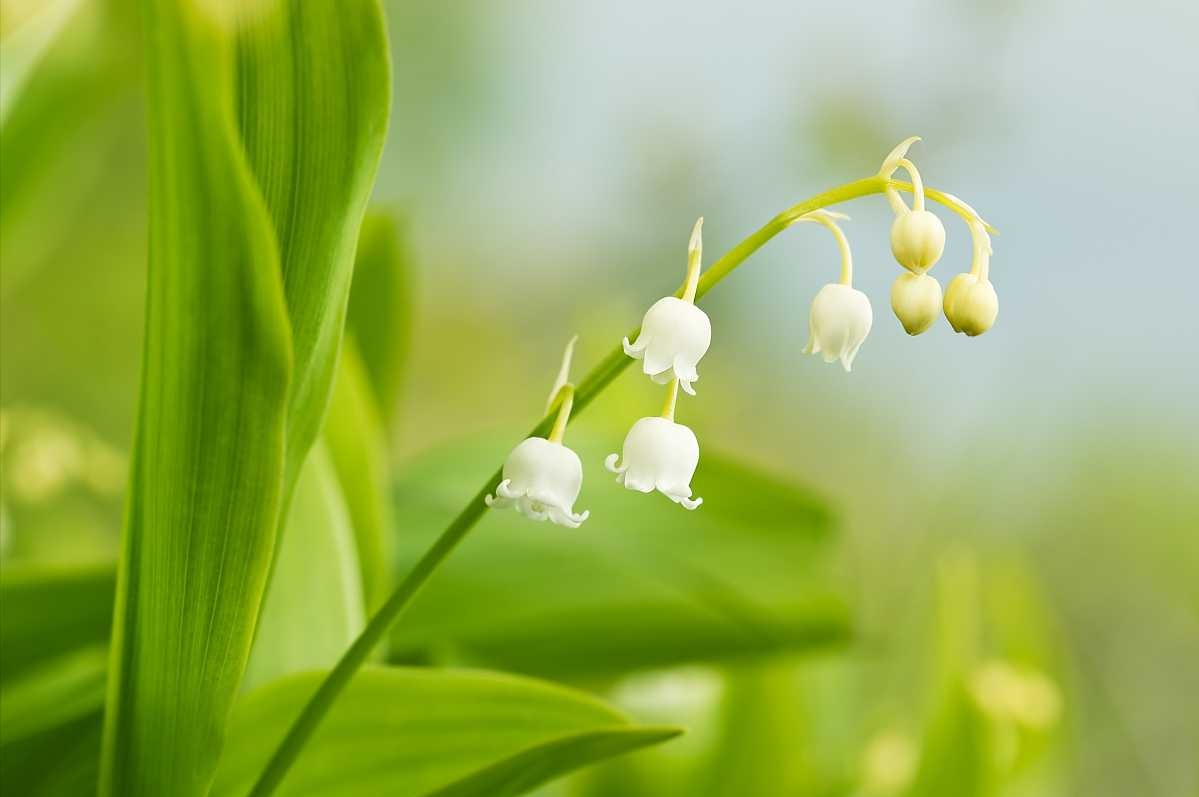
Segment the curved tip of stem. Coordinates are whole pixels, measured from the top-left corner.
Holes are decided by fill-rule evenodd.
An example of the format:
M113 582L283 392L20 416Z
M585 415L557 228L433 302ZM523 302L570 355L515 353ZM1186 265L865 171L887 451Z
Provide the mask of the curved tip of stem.
M552 407L562 388L568 385L569 373L572 361L575 346L579 338L579 334L575 334L569 341L565 348L559 371L547 400L546 407L547 414Z
M885 158L879 170L879 175L885 178L890 178L894 173L898 167L899 161L905 157L908 151L913 144L922 140L921 136L911 136L899 143Z

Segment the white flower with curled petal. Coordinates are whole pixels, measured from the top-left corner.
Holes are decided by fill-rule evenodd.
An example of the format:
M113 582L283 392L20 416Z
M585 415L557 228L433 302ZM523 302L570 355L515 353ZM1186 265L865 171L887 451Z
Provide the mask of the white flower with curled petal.
M588 518L590 512L574 513L573 506L579 495L583 478L581 461L576 453L560 443L533 436L523 441L510 453L503 467L503 479L496 488L495 496L487 496L485 500L488 506L497 509L513 507L524 516L537 521L550 520L559 525L575 528Z
M581 460L574 451L564 446L562 442L573 404L574 388L567 380L576 337L567 346L559 373L547 404L547 412L558 402L558 413L548 438L530 437L516 446L505 461L502 471L502 481L497 485L495 495L487 495L484 500L487 506L495 509L514 508L524 516L537 521L549 520L561 526L576 528L588 518L590 512L574 513L573 506L579 495L583 477Z
M711 322L706 313L694 304L702 256L702 217L694 225L689 245L687 277L682 298L672 296L664 297L653 304L646 313L636 341L631 342L625 337L622 342L625 353L629 356L643 361L643 372L660 385L677 378L685 392L695 395L692 383L698 379L697 365L709 348L711 341Z
M702 498L693 498L690 483L698 464L699 448L697 438L691 429L674 421L674 405L677 392L677 381L671 385L662 417L643 417L631 427L624 441L621 454L613 453L606 458L605 467L617 476L617 482L628 489L644 493L656 490L691 511L702 503Z
M811 304L809 323L809 339L802 353L822 355L825 362L830 363L839 360L847 372L851 370L852 364L872 325L872 311L868 296L852 287L852 256L847 239L836 220L849 220L847 215L818 210L800 217L797 221L818 223L830 230L836 239L841 255L841 282L827 284L817 293Z

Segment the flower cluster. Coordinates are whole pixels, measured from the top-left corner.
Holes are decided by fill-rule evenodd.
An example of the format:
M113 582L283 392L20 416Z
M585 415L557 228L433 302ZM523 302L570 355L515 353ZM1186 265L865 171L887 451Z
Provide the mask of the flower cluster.
M884 192L896 216L890 231L891 252L905 271L896 278L891 291L891 307L910 336L928 331L943 311L953 330L974 337L991 328L998 314L998 299L989 279L990 239L987 225L971 207L955 197L926 189L915 165L906 156L916 137L905 140L887 156L874 180L874 193ZM621 346L628 357L641 361L643 373L668 389L661 415L637 419L626 436L621 452L609 455L604 464L622 486L641 493L658 492L691 511L703 502L692 494L691 482L699 462L699 445L694 431L674 420L679 388L694 397L699 363L710 347L713 332L708 314L696 306L702 260L702 217L691 230L685 283L678 294L661 298L650 306L634 339L624 338ZM573 403L574 387L567 381L574 340L570 341L546 410L558 409L549 437L530 437L514 448L504 465L501 480L486 505L496 508L512 507L529 518L577 528L589 515L572 511L583 481L580 457L561 443ZM839 224L849 216L822 209L805 210L802 205L782 215L784 226L794 223L817 223L830 231L837 242L841 261L840 280L823 286L810 303L809 338L803 352L821 356L828 363L839 362L848 373L873 324L870 298L853 287L853 261L849 243ZM971 271L955 276L943 294L940 284L927 273L942 258L947 235L941 220L925 207L927 193L965 218L973 239L973 258ZM891 179L899 168L909 173L910 186ZM899 194L900 187L913 193L911 208ZM706 282L713 283L732 268L726 266Z
M891 246L894 257L907 271L896 278L891 291L892 310L910 335L918 335L930 328L942 311L954 331L976 336L988 330L994 323L998 313L998 297L988 278L991 244L986 225L971 207L955 197L943 195L944 201L966 219L973 240L973 258L970 272L956 275L942 297L941 285L926 272L937 263L944 251L946 232L939 218L925 208L925 189L917 167L906 157L908 149L920 138L912 137L901 143L884 160L878 176L888 180L902 167L910 176L914 203L910 209L895 188L889 185L885 192L896 217L891 228Z

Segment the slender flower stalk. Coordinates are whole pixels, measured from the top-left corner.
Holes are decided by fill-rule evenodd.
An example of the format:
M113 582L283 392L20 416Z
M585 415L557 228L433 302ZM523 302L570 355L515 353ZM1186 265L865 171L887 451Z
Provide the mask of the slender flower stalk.
M275 791L337 698L398 619L425 582L459 544L487 510L486 497L492 494L503 479L502 469L496 470L417 562L327 676L291 726L248 797L266 797ZM880 173L833 188L804 200L776 215L710 266L695 282L692 301L698 301L768 242L810 212L870 195L916 191L912 184L894 180ZM633 361L619 345L592 369L573 392L571 418L576 417ZM955 196L923 186L924 197L948 208L968 222L977 222L984 231L994 232L970 207ZM548 435L558 417L548 413L531 430L529 437ZM675 295L680 299L692 293L686 283ZM627 339L636 340L641 328L632 330Z
M679 383L677 379L671 381L668 387L664 404L660 417L674 422L677 400Z

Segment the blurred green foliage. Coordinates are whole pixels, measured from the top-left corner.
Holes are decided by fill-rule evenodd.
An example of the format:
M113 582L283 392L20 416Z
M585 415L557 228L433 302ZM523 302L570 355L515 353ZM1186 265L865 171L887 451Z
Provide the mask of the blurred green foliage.
M707 503L692 516L659 499L620 492L595 465L656 401L633 376L620 381L577 425L588 476L579 505L594 516L575 533L490 516L400 622L390 656L407 664L477 664L563 680L606 696L644 723L687 726L687 735L542 787L545 797L971 797L980 796L1193 797L1199 736L1199 495L1194 480L1196 431L1187 396L1156 391L1151 376L1132 401L1113 388L1061 380L1068 411L1004 405L985 395L929 444L911 416L930 405L916 366L860 361L854 391L816 367L778 376L779 333L755 326L794 278L768 255L738 295L712 297L722 338L706 362L700 402L681 407L705 444L695 488ZM713 254L818 180L858 176L910 121L881 78L861 69L843 92L821 87L808 106L747 117L785 140L779 188L752 197L720 169L718 128L655 115L649 94L634 121L600 116L585 124L608 128L600 146L563 155L544 144L571 131L529 129L527 36L568 36L550 27L521 29L519 15L556 19L541 6L507 13L423 2L389 4L397 112L376 197L404 211L366 217L327 420L321 435L351 527L366 603L372 606L529 423L565 331L580 330L583 366L682 272L680 227L707 212ZM4 102L0 154L0 785L30 794L89 794L97 777L104 656L138 385L146 286L146 155L142 31L135 3L79 3ZM922 107L940 108L938 141L970 151L975 130L1023 126L1019 116L975 112L993 60L945 85L920 84ZM1012 18L994 4L934 5L911 13L919 25L950 11L997 49ZM515 138L557 167L563 195L589 194L625 210L603 217L528 179ZM1004 360L950 360L953 379L967 383L984 361L1042 401L1024 350ZM415 729L375 729L411 755L445 752L451 743ZM1065 333L1012 302L994 336L1015 335L1015 317L1040 342ZM285 583L319 598L329 557L314 556ZM1033 236L1033 214L1008 207L999 244ZM349 733L312 766L344 774L341 755L369 743ZM505 195L505 206L463 218L461 194ZM3 51L29 8L5 1L0 23ZM260 757L268 740L235 724L233 750ZM366 686L346 706L364 711L398 697ZM484 769L563 730L499 747ZM401 693L415 710L432 707L429 685ZM596 164L612 186L569 171L575 161ZM306 522L329 508L297 487ZM517 734L523 697L493 727ZM579 729L610 710L581 703ZM1141 385L1141 373L1116 371L1112 383ZM526 758L523 772L563 772ZM1034 283L1047 264L1022 263Z

